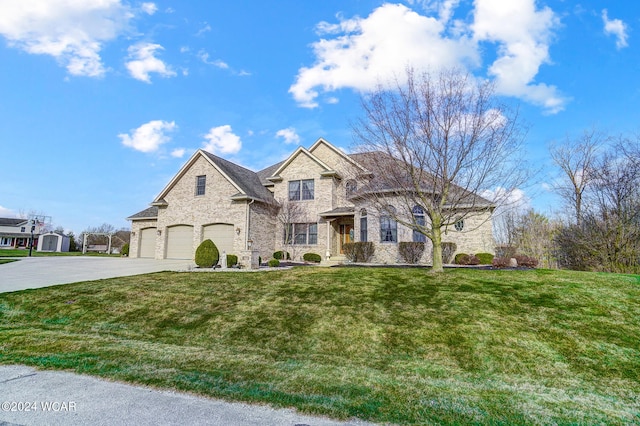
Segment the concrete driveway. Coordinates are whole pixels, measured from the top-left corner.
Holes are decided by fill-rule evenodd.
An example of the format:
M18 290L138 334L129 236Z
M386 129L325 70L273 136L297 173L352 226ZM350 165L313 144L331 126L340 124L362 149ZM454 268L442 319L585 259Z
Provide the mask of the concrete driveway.
M22 258L18 261L0 265L0 293L77 282L164 271L187 271L194 263L188 260L166 260L122 258L83 256L53 256L49 257L34 257Z

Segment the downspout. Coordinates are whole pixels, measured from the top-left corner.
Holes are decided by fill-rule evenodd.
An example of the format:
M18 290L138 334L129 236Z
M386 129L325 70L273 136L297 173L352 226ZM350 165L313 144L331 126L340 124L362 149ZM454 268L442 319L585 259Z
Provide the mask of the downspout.
M254 203L255 199L252 198L250 202L247 203L246 217L245 224L246 222L245 237L245 250L249 250L248 243L250 232L250 205Z

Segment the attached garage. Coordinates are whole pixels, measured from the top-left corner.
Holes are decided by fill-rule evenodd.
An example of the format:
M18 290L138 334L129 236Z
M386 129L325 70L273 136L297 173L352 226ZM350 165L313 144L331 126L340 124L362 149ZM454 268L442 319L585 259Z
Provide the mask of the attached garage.
M239 253L234 253L234 227L230 224L211 224L213 225L208 225L203 228L203 240L210 239L214 242L221 254L224 250L227 254L232 254L239 255Z
M166 259L194 259L193 237L194 238L193 226L185 225L178 225L167 228L167 238Z
M155 258L156 236L157 228L145 228L140 231L139 253L139 257L144 258Z

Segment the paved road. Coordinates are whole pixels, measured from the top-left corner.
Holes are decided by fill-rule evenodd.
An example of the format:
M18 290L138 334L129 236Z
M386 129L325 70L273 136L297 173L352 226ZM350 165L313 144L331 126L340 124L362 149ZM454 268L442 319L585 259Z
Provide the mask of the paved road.
M97 379L92 377L63 372L49 371L39 371L23 366L0 366L0 426L16 424L23 425L217 425L241 426L284 425L334 426L347 424L362 425L367 423L357 421L346 423L334 421L325 418L299 415L294 411L286 409L273 409L268 407L226 402L168 391L160 391Z
M22 258L18 261L0 265L0 293L84 281L118 277L170 270L188 270L193 263L187 260L166 260L81 256L72 256L52 257L34 257Z

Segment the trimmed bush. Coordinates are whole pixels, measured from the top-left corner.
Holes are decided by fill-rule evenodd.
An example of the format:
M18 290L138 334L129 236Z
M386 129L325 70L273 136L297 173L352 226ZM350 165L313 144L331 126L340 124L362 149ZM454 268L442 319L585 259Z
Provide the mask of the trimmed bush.
M195 257L195 262L198 267L203 268L210 268L217 264L219 259L219 253L218 249L211 239L207 239L200 244L196 250Z
M442 259L444 264L449 264L452 262L453 256L457 249L457 245L455 243L451 242L442 242Z
M419 262L424 252L425 246L424 242L399 242L398 247L399 254L406 263L415 264Z
M365 263L369 262L373 256L375 252L375 247L372 242L354 242L350 243L345 243L343 246L343 251L347 259L352 262Z
M492 260L492 266L496 268L505 268L509 267L510 258L502 257L494 257Z
M235 266L238 262L238 258L237 256L232 254L229 254L226 256L227 260L227 266L230 267Z
M455 256L455 264L462 265L478 265L480 264L480 260L474 255L469 255L464 253L460 253Z
M491 265L494 257L495 256L489 253L477 253L475 256L477 257L482 265Z
M130 245L129 243L125 243L122 248L121 251L121 255L124 256L129 256L130 249Z
M291 260L290 254L289 252L283 251L278 251L273 253L273 258L277 260ZM285 259L285 255L286 255L286 259Z
M263 264L262 263L262 259L259 255L259 265Z
M517 262L519 267L532 268L533 268L537 267L538 263L538 259L524 255L518 255L514 256Z
M268 263L267 263L269 267L279 267L280 265L280 261L277 259L273 259L269 260Z
M313 262L317 263L321 262L322 259L320 255L315 253L305 253L303 256L303 260L309 262Z

